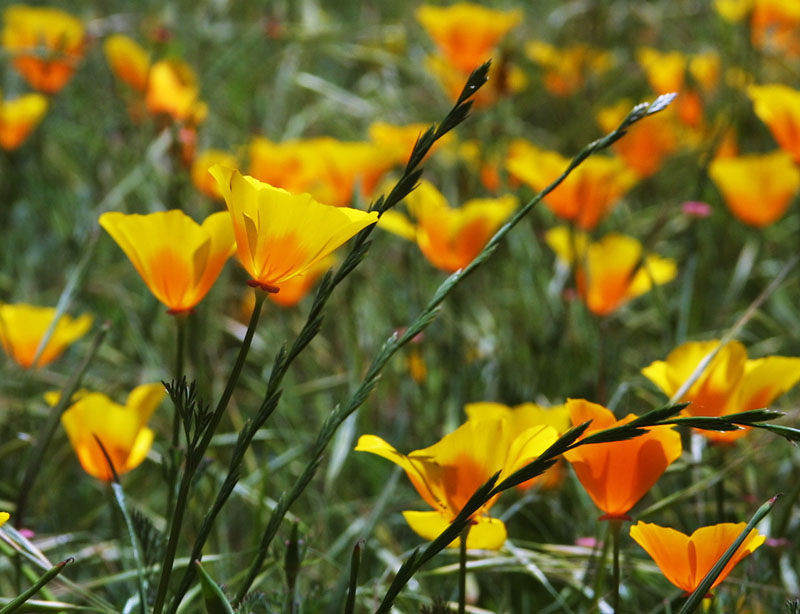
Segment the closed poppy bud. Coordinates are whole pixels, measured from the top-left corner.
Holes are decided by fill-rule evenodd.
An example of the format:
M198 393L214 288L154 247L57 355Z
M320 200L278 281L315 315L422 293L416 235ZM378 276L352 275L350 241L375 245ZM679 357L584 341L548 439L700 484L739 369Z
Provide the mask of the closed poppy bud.
M604 512L604 518L626 518L627 514L658 480L670 464L680 456L682 449L680 434L668 426L656 426L647 429L645 434L628 440L584 445L566 452L564 457L572 466L581 483L597 507ZM632 422L636 417L633 413L618 421L605 407L579 399L568 399L567 404L574 427L591 420L586 434Z
M146 425L150 416L160 403L165 393L164 386L159 383L140 385L131 391L124 406L117 404L104 394L92 392L78 394L75 401L62 415L61 420L74 450L84 470L93 477L110 482L115 474L121 475L135 468L144 460L152 445L154 434ZM47 395L47 401L54 405L60 396L56 393ZM109 459L113 466L113 472L109 464Z
M55 308L34 306L27 304L0 304L0 342L5 352L21 366L25 368L32 368L37 350L57 313ZM59 357L68 346L88 332L92 323L92 318L88 313L74 319L67 315L61 316L38 360L37 366L45 366Z
M746 528L746 523L722 523L697 529L690 536L674 529L640 521L630 529L630 535L651 557L667 579L686 594L690 594L697 589L706 575ZM753 528L709 589L714 588L720 584L740 561L762 545L766 538Z
M218 277L225 263L235 249L233 231L229 216L224 212L212 214L200 225L178 209L145 215L110 212L102 214L99 220L100 224L112 237L129 258L137 271L156 298L168 307L168 311L173 314L189 311L202 300Z
M47 98L39 94L28 94L12 100L0 100L0 147L6 150L13 150L20 146L26 139L30 133L42 120L47 110Z

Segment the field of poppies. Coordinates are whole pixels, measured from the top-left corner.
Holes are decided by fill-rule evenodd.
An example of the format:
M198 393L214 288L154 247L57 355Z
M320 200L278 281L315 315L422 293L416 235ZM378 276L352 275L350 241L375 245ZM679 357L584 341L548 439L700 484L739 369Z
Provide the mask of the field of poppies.
M216 0L71 3L50 1L34 5L0 4L0 568L0 612L388 614L774 613L800 614L800 455L800 209L800 3L786 0L574 1L447 3Z

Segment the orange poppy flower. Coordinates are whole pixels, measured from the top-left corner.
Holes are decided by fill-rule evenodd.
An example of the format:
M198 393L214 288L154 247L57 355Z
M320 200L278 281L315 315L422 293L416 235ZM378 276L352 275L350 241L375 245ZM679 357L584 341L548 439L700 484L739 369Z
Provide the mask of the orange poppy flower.
M554 428L559 437L571 427L569 411L565 405L561 405L550 407L543 407L534 403L525 403L512 407L499 403L489 402L467 403L465 410L469 420L504 419L510 422L512 432L521 432L537 426L544 425ZM557 488L563 482L564 474L560 458L557 463L540 475L517 486L518 490L527 490L536 485L548 490Z
M198 154L194 159L192 163L190 173L193 183L198 190L207 196L214 199L222 200L222 196L217 183L213 176L208 172L209 168L217 164L228 167L233 168L237 167L237 160L235 156L225 151L214 149L209 149Z
M544 199L545 204L560 218L573 221L582 229L592 229L606 217L616 203L637 181L636 173L629 169L622 159L616 157L592 156L572 171L570 175ZM536 191L541 191L552 183L567 167L569 160L557 153L540 149L530 143L525 148L518 144L506 160L506 168L513 177L529 185Z
M150 66L150 56L141 46L132 39L124 35L118 34L112 34L105 41L103 47L106 58L114 74L122 81L141 93L144 94L147 89Z
M548 43L541 41L530 41L525 46L525 52L528 58L540 66L543 71L543 84L548 91L555 96L566 97L576 92L584 86L587 77L599 75L609 70L613 64L613 55L608 51L592 48L584 44L575 44L563 49L559 49Z
M714 158L709 167L709 175L722 193L726 204L733 214L744 223L759 228L768 226L782 217L800 189L800 169L795 166L790 155L782 151L766 154L756 154L724 158Z
M785 54L795 57L800 56L800 3L782 0L755 0L750 21L751 31L751 40L754 47Z
M46 97L39 94L28 94L13 100L0 100L0 147L7 150L13 150L20 146L26 139L30 133L42 120L47 110L48 103Z
M146 425L151 415L161 402L166 392L162 383L139 385L131 391L124 406L117 404L104 394L89 392L80 393L74 398L75 402L62 415L61 420L73 448L84 470L93 477L106 481L113 480L113 473L103 452L104 448L109 457L117 474L121 475L137 467L145 458L153 442L154 434ZM54 405L60 396L57 392L46 395L47 401ZM98 443L98 438L102 444L102 449Z
M4 25L1 37L3 46L11 56L13 66L33 88L48 94L54 94L61 90L71 78L84 54L85 40L84 27L79 19L59 9L21 5L14 5L7 8L4 13Z
M796 163L800 164L800 91L781 84L760 85L751 85L747 90L748 95L753 102L756 115L768 126L773 136L780 147L792 155Z
M608 315L632 299L648 292L655 285L660 285L671 281L677 274L676 261L652 254L642 257L642 245L634 238L614 233L608 234L596 242L590 243L587 235L563 226L549 230L546 235L546 241L561 261L576 266L576 280L578 294L594 314L602 316Z
M425 29L447 61L462 72L468 73L491 58L494 49L501 39L523 19L521 10L503 11L490 9L477 4L463 2L459 2L446 7L423 5L416 10L416 18Z
M312 267L361 230L377 221L378 212L366 212L345 207L336 207L319 203L308 194L296 195L241 174L235 170L215 165L209 171L216 179L224 197L233 222L239 261L253 279L248 283L268 292L278 292L286 281L308 272Z
M603 518L627 518L627 514L658 480L670 464L680 456L682 449L680 434L668 426L655 426L647 429L647 433L626 441L585 445L566 452L564 456L572 466L579 480L597 507L604 512ZM632 413L619 421L606 407L580 399L568 399L566 405L569 410L573 426L592 420L586 434L631 422L637 417Z
M627 129L625 137L614 143L612 147L632 170L642 178L648 177L656 173L661 167L664 158L676 150L678 145L676 130L672 116L667 112L648 116ZM604 132L611 132L621 123L633 106L629 100L622 100L613 105L600 110L597 115L598 123Z
M21 303L19 304L0 304L0 343L8 356L25 368L32 367L36 351L56 316L56 308L40 307ZM67 347L86 334L91 327L93 319L90 315L86 314L74 319L67 315L61 316L47 344L40 355L37 366L44 366L51 363L61 355Z
M470 420L432 446L403 455L381 438L373 435L361 435L355 450L369 452L387 459L402 467L418 493L435 511L405 511L403 515L413 531L425 539L432 540L448 527L476 490L498 471L500 482L537 457L557 440L556 430L549 426L541 425L517 432L509 420L502 418L492 418L483 420ZM475 513L467 539L467 548L500 549L507 538L503 522L488 515L489 510L498 497L493 497ZM449 547L458 547L460 540L455 539Z
M179 210L173 210L145 215L108 212L100 216L99 223L111 236L125 253L154 296L166 306L172 315L189 311L202 300L218 277L225 263L234 251L234 237L229 215L225 212L213 213L201 225Z
M800 358L779 356L771 356L758 359L748 359L745 347L737 341L732 341L724 346L705 369L700 377L679 401L692 403L683 411L690 416L720 416L765 407L800 381ZM642 374L653 382L668 396L673 397L688 379L703 359L719 344L717 340L701 342L686 342L669 353L666 361L656 361L642 370ZM722 443L731 442L745 435L748 429L743 429L736 431L699 431L712 441Z
M428 181L422 180L417 188L404 200L415 221L411 221L398 211L387 211L380 219L379 226L412 241L416 241L420 249L431 264L446 272L453 272L464 267L470 263L517 206L517 199L510 195L495 199L472 199L459 208L451 208L442 194Z
M630 535L650 556L668 580L687 594L691 594L700 584L706 575L746 528L746 523L722 523L697 529L689 536L674 529L640 521L630 529ZM711 586L712 590L722 582L739 562L763 544L766 538L755 529L753 529Z

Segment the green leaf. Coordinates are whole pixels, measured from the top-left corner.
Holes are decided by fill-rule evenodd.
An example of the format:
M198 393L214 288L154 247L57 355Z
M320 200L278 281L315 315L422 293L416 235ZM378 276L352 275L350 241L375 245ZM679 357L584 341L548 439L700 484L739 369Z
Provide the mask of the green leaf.
M10 614L22 606L42 588L59 574L66 564L70 563L74 559L70 558L57 564L44 573L34 585L4 606L0 611L0 614Z
M202 595L204 601L207 614L234 614L233 609L224 593L221 589L205 570L199 561L195 561L196 567L199 573Z

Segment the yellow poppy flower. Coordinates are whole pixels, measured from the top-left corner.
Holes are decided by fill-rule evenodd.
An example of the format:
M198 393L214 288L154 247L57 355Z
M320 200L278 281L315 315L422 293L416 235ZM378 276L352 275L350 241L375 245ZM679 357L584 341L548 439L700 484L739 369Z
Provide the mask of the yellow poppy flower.
M140 45L127 36L119 34L113 34L105 40L103 47L106 58L114 74L121 80L139 92L144 93L147 89L150 66L150 56Z
M190 174L194 185L202 193L212 198L222 200L222 195L216 181L208 171L208 169L216 164L232 168L237 167L237 160L235 156L225 151L214 149L210 149L202 152L197 155L192 163Z
M548 43L541 41L530 41L525 46L525 52L528 58L539 65L543 71L543 84L548 91L555 96L564 97L571 95L583 87L587 77L604 73L613 66L613 55L607 51L592 48L584 44L575 44L563 49L559 49Z
M487 8L478 4L459 2L446 7L423 5L417 9L415 14L417 19L433 40L448 62L463 72L468 73L492 57L493 50L502 38L523 19L521 10L503 11Z
M794 164L790 154L780 151L767 154L756 154L714 159L709 166L709 175L722 193L726 204L733 214L744 223L759 228L767 226L781 218L800 189L800 170Z
M402 467L418 493L435 511L404 511L403 515L413 531L425 539L432 540L448 527L476 490L499 470L501 481L537 457L557 440L556 430L549 426L541 425L522 431L515 431L511 422L502 418L490 418L483 420L470 420L432 446L403 455L381 438L373 435L361 435L355 450L369 452L387 459ZM500 549L505 541L506 531L503 522L489 516L488 511L496 500L495 496L475 513L467 540L467 548ZM455 539L449 547L458 547L460 539Z
M336 207L319 203L308 194L296 195L246 176L233 169L215 165L208 171L216 178L232 218L239 261L252 277L250 284L269 292L278 292L283 283L298 275L306 273L316 262L320 261L361 230L377 221L378 212L366 212L345 207Z
M582 232L571 233L570 229L562 226L549 230L546 235L546 242L561 260L576 267L577 291L591 312L601 316L608 315L630 300L650 291L654 285L660 285L670 281L677 275L677 267L674 260L650 254L643 257L641 243L632 237L614 233L608 234L596 242L589 242L589 238Z
M7 150L13 150L20 146L31 132L42 120L47 110L48 102L45 96L38 94L28 94L13 100L0 100L0 147Z
M651 557L667 579L687 594L691 594L701 583L704 578L747 526L746 523L722 523L697 529L690 536L674 529L640 521L630 529L630 535ZM709 589L719 585L740 561L761 546L767 538L753 528Z
M646 117L627 129L625 137L614 143L612 147L632 170L640 177L649 177L659 170L665 157L677 150L678 142L673 117L667 111ZM606 132L611 132L621 123L633 106L630 100L622 100L613 105L602 109L597 114L598 125Z
M560 218L574 221L581 229L592 229L606 217L616 203L637 181L637 175L618 157L592 156L572 171L570 175L544 199L545 204ZM570 162L557 152L543 150L529 143L524 146L519 140L506 160L506 168L513 177L529 185L536 191L541 191L558 178Z
M770 356L758 359L748 359L745 347L737 341L732 341L724 346L705 369L700 377L679 401L692 403L683 411L690 416L720 416L765 407L800 381L800 358L779 356ZM656 361L642 370L642 374L649 379L670 397L677 393L701 362L717 346L718 341L686 342L669 353L666 361ZM703 435L715 442L731 442L745 435L748 429L720 432L701 430Z
M796 163L800 164L800 91L781 84L753 85L746 90L753 103L756 115L767 125L776 141L781 148L792 155Z
M543 425L553 427L559 436L568 430L571 426L569 409L564 405L544 407L534 403L525 403L512 407L500 403L488 402L478 402L465 405L465 411L469 420L504 419L510 422L512 432L522 432L530 428ZM517 486L518 490L526 490L536 485L546 489L553 489L558 487L564 479L561 458L557 463L542 474Z
M110 212L102 214L99 220L100 224L111 236L125 253L154 296L168 307L168 312L174 314L189 311L204 298L219 275L226 261L234 251L233 229L228 214L224 212L212 214L200 225L178 209L145 215Z
M0 304L0 343L7 354L21 366L28 369L32 366L36 351L55 317L56 308L42 307L19 303L21 304ZM53 332L38 361L37 366L45 366L60 356L67 347L88 332L93 320L90 315L86 314L74 319L67 315L62 315Z
M163 113L179 121L185 121L195 124L201 123L205 118L206 110L205 103L198 100L199 90L194 71L187 63L177 60L162 60L154 63L150 69L148 83L145 98L145 103L149 112L155 114Z
M644 71L653 90L658 94L663 94L681 91L683 89L685 73L687 66L687 58L683 53L676 51L664 52L648 47L642 47L636 50L636 59Z
M627 518L627 514L658 480L670 464L681 456L682 448L680 434L669 426L657 426L646 429L646 434L623 441L587 445L565 452L564 457L572 466L581 483L597 507L604 512L604 518ZM577 426L591 420L586 434L626 424L637 418L633 413L618 421L611 411L600 405L581 399L568 399L566 405L570 412L572 425Z
M369 127L368 134L370 140L385 156L392 164L405 164L408 160L415 144L419 138L429 128L429 124L417 123L401 126L380 121L372 123ZM452 139L453 133L447 133L435 142L428 154L429 155L440 146L448 144Z
M79 19L59 9L21 5L12 5L4 11L4 26L0 36L4 48L9 52L14 67L34 89L50 94L54 94L63 88L72 76L84 53L85 40L84 27Z
M6 512L0 512L0 526L1 526L7 522L10 517L10 514Z
M160 382L138 386L131 391L124 406L117 404L104 394L89 391L75 396L75 401L62 415L61 420L73 448L84 470L93 477L106 481L113 480L113 474L101 449L106 451L117 474L121 475L135 468L144 460L152 445L154 434L146 425L152 413L159 405L165 394L164 386ZM58 392L45 395L49 403L54 404L58 401ZM102 442L102 449L97 441Z
M756 0L713 0L713 5L718 14L724 19L730 22L738 22L743 20L752 10Z
M417 188L405 200L407 208L414 218L414 223L399 212L389 211L382 216L379 226L405 238L416 241L420 249L431 264L446 272L453 272L468 265L488 242L491 237L517 207L517 198L510 195L495 199L472 199L459 208L451 208L441 193L428 181L422 180Z

